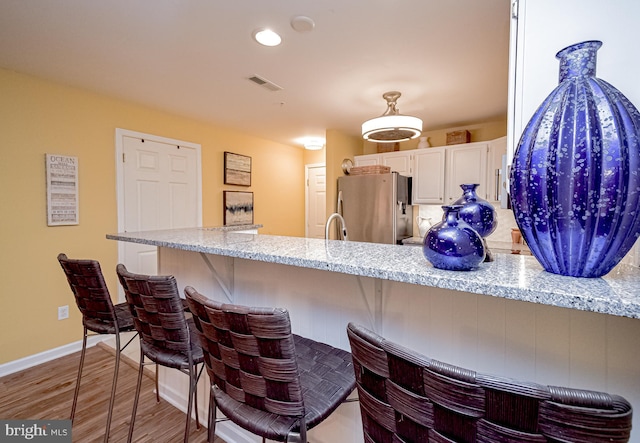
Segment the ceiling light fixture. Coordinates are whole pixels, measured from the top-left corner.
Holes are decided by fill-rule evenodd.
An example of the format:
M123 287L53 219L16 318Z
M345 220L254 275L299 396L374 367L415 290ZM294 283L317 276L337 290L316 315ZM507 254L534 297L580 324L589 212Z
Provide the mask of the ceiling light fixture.
M399 142L409 140L418 137L422 131L422 120L416 117L400 114L396 106L396 101L402 94L397 91L385 92L382 97L387 101L387 109L382 116L368 120L362 124L362 135L365 140L381 143Z
M280 36L276 33L269 29L261 28L254 31L252 35L255 41L265 46L276 46L280 44L282 40Z
M325 144L325 139L321 138L307 138L303 143L305 149L310 150L319 150L323 148Z

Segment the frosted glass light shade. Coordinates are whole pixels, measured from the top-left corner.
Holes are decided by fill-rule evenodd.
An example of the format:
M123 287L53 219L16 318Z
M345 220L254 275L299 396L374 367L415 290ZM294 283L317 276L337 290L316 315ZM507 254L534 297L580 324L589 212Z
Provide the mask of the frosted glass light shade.
M310 150L320 150L324 147L324 143L321 141L309 141L304 144L305 149Z
M395 115L385 115L368 120L362 124L362 135L364 139L376 142L383 143L399 142L409 140L417 137L421 134L423 121L420 118L411 116L397 114Z

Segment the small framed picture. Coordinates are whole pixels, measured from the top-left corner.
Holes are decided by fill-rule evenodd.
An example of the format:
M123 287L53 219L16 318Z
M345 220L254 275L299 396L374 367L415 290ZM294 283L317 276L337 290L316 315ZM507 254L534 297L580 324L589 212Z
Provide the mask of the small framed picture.
M223 191L224 218L223 222L225 226L236 225L252 225L254 220L253 203L253 192L231 191Z
M224 184L244 186L251 186L251 157L250 157L229 152L224 152Z
M78 167L78 158L69 156L52 154L45 154L46 182L47 206L47 226L78 225L79 221Z

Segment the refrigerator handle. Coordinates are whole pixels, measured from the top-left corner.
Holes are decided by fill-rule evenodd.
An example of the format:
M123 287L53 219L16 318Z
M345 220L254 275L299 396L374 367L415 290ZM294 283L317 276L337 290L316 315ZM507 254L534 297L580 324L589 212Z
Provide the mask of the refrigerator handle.
M343 215L343 203L342 192L341 189L338 193L336 208L336 212L340 214L341 215Z

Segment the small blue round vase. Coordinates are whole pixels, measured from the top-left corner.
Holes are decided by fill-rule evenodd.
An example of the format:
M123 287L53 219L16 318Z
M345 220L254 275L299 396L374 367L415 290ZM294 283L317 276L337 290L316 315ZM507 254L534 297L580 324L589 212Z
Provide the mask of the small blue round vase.
M464 194L452 204L455 205L463 205L459 213L459 217L467 223L483 237L487 237L495 231L497 227L497 217L494 207L487 201L479 197L476 190L479 184L460 184Z
M459 218L459 213L463 205L453 205L449 206L442 206L444 213L442 221L431 227L423 239L423 253L425 257L435 268L456 271L468 271L476 268L485 260L485 249L483 240L479 233L468 224Z

